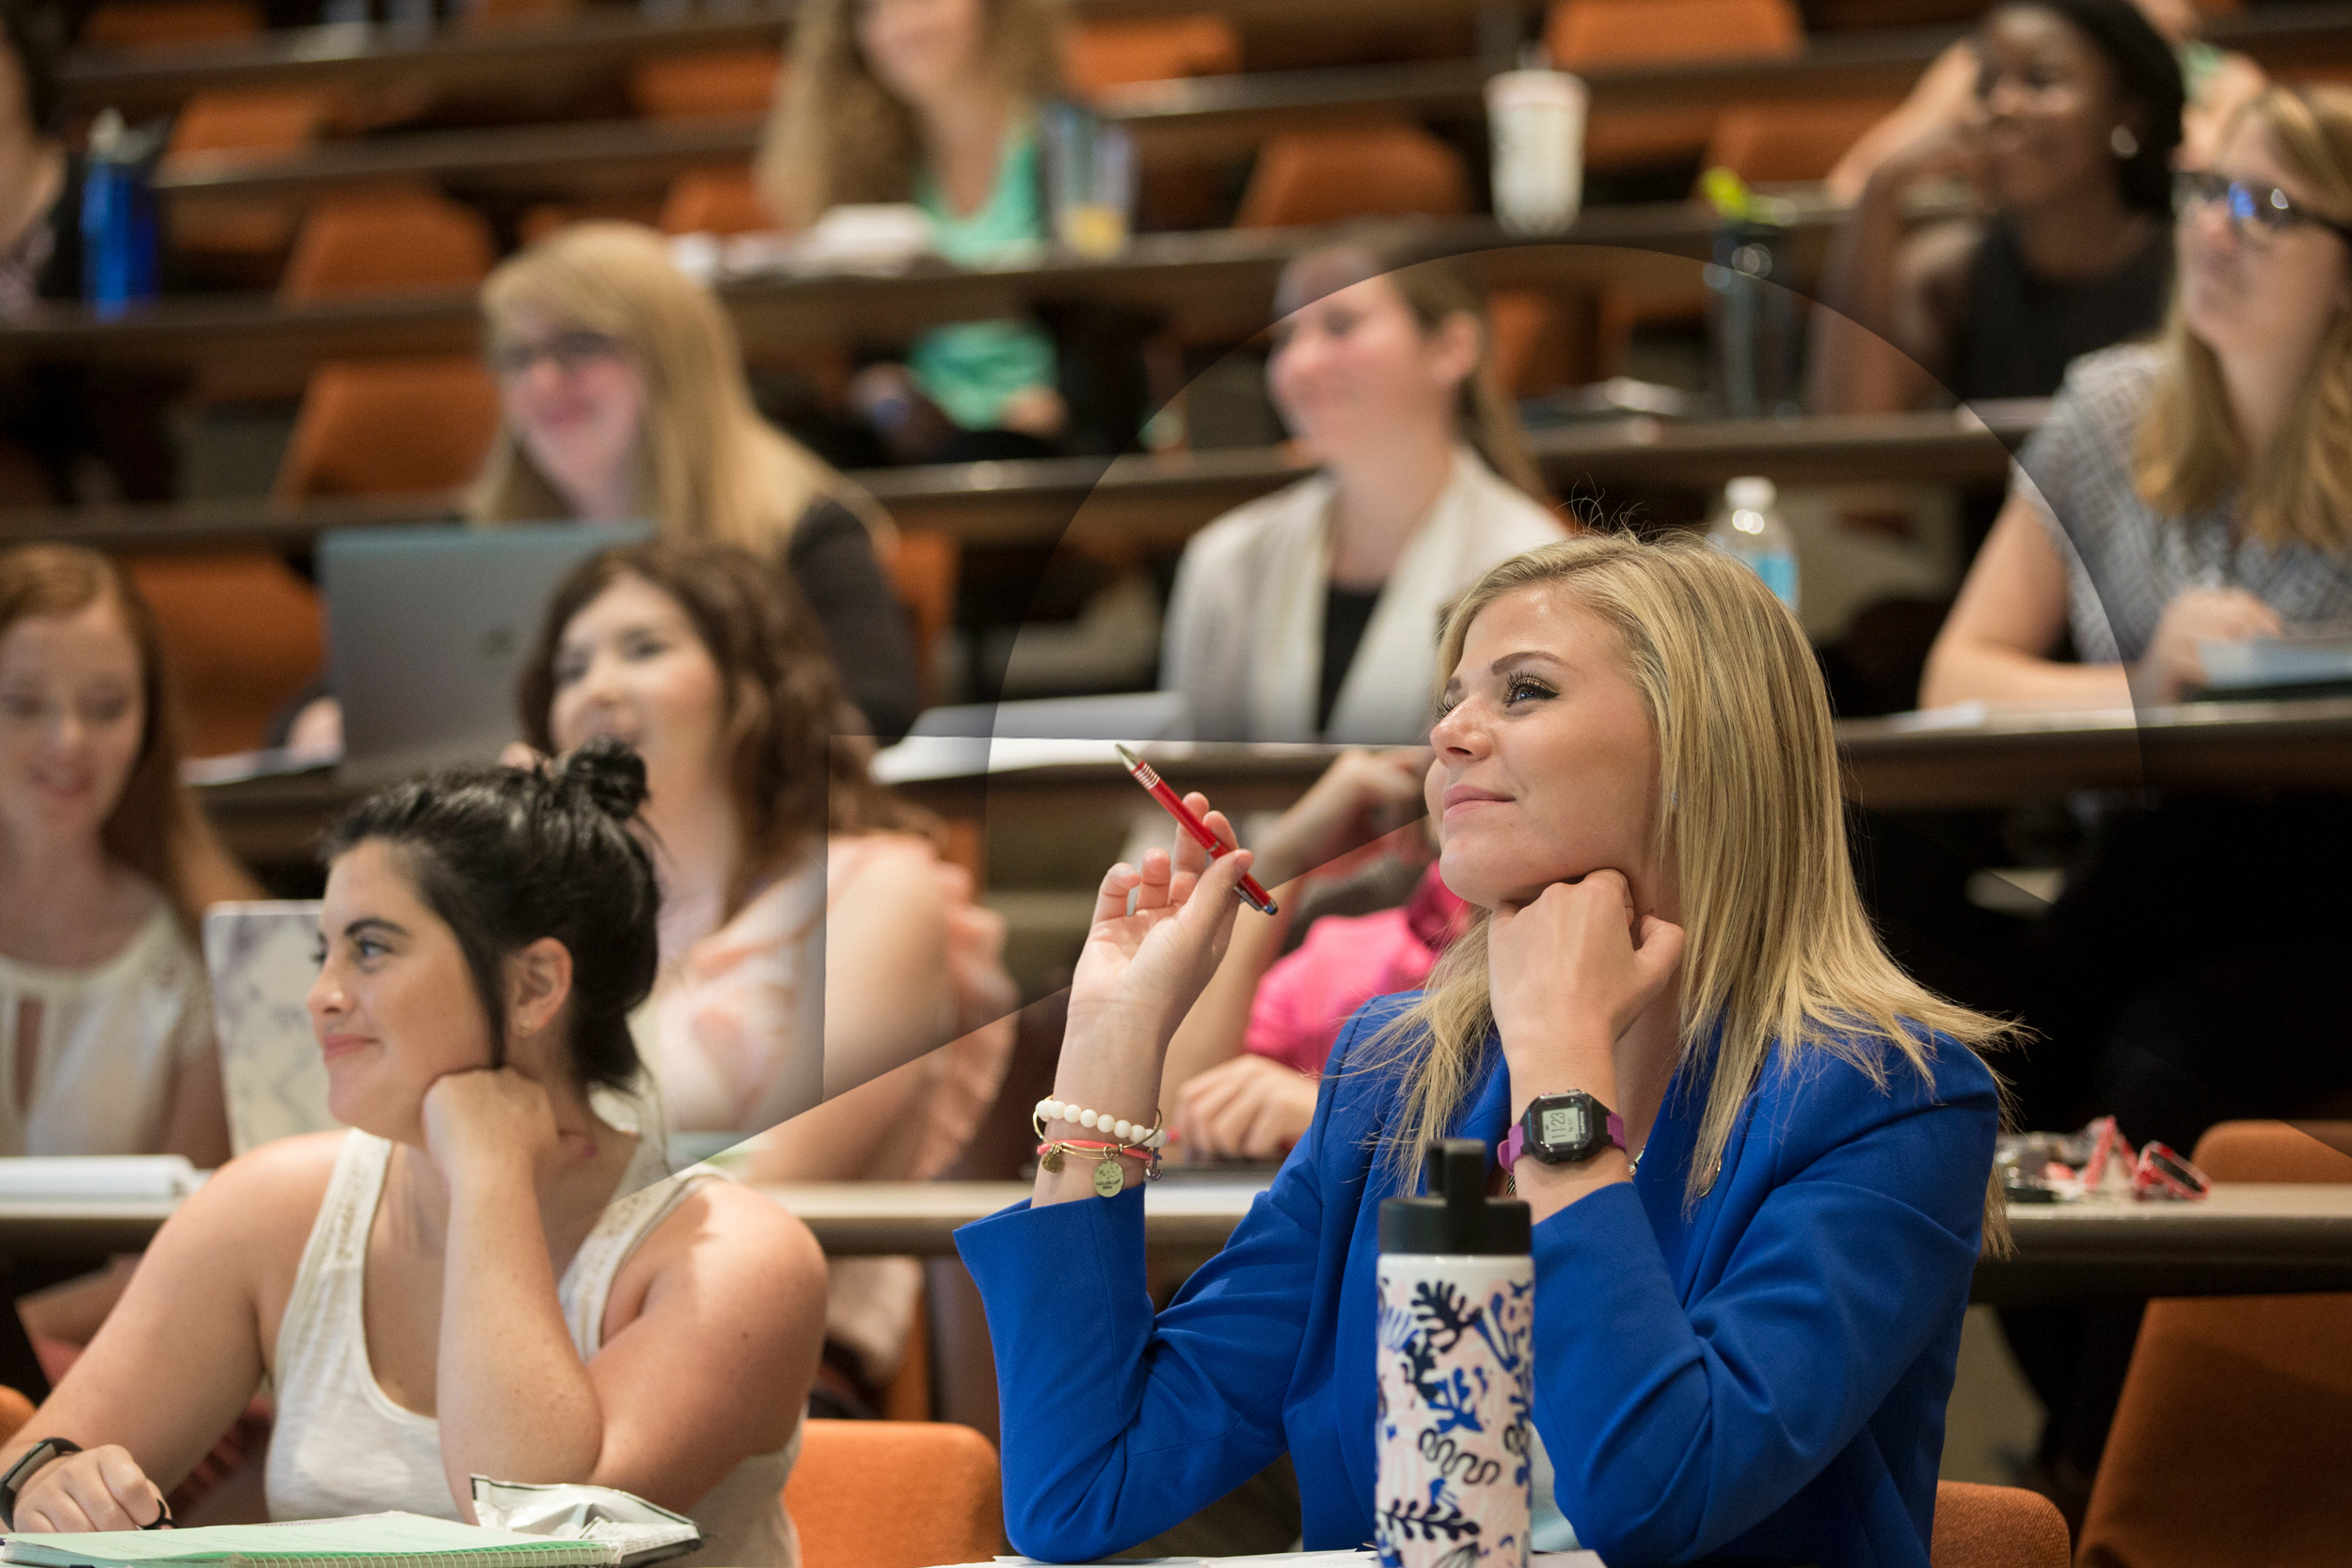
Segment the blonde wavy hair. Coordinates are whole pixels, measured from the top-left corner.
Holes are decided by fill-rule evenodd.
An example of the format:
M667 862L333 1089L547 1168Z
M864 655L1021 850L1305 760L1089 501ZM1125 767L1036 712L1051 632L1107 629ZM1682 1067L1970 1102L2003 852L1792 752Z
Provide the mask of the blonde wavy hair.
M664 538L737 545L771 559L780 555L803 513L818 499L834 500L860 517L881 546L896 538L888 515L867 493L760 418L745 383L739 341L727 313L710 292L677 270L661 237L650 229L625 223L584 223L561 230L497 267L482 286L481 302L487 341L513 335L521 319L603 334L616 341L644 378L645 406L636 506ZM512 429L502 424L467 507L470 518L488 523L546 519L568 515L569 504L532 460Z
M2136 436L2133 470L2137 494L2163 516L2185 516L2215 503L2242 483L2244 527L2249 536L2272 546L2292 543L2338 555L2352 547L2352 309L2339 309L2324 334L2307 378L2266 452L2249 452L2237 429L2215 352L2188 329L2177 293L2163 337L2164 366ZM2273 86L2249 102L2232 121L2232 133L2247 115L2258 119L2280 161L2312 190L2317 213L2339 223L2352 223L2352 88L2332 86L2292 88Z
M1848 1061L1883 1087L1890 1053L1925 1078L1931 1074L1931 1031L1981 1052L2008 1041L2012 1026L1964 1008L1915 983L1883 949L1863 905L1849 859L1837 756L1825 689L1799 625L1750 568L1688 536L1647 545L1622 534L1589 534L1529 551L1495 566L1454 604L1443 628L1440 673L1456 668L1472 621L1495 600L1527 587L1550 586L1614 629L1649 714L1660 753L1659 861L1675 868L1687 942L1679 977L1680 1044L1685 1067L1712 1069L1685 1196L1692 1204L1711 1187L1743 1104L1777 1045L1786 1068L1816 1051ZM1406 1074L1403 1114L1384 1141L1384 1156L1406 1179L1474 1087L1493 1019L1488 982L1488 917L1483 911L1435 968L1421 1000L1376 1037L1370 1061ZM2009 1244L2002 1195L1989 1180L1984 1227L1988 1251Z
M914 111L876 78L856 40L856 0L802 0L792 37L789 70L772 107L755 171L757 186L772 211L790 227L804 227L835 204L907 201L923 151ZM983 8L990 67L1014 100L1035 104L1066 95L1060 54L1065 20L1061 0L977 0Z

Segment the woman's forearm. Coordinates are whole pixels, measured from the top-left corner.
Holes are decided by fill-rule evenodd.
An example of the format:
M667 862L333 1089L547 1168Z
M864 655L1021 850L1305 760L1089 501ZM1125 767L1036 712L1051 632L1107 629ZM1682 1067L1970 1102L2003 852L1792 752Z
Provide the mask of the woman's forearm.
M1834 239L1817 298L1811 350L1810 407L1815 414L1874 413L1898 405L1902 399L1900 357L1893 348L1897 260L1904 237L1899 192L1884 180L1872 180Z
M1279 913L1268 917L1251 910L1239 912L1226 956L1207 988L1179 1026L1168 1052L1157 1105L1164 1116L1173 1114L1178 1091L1187 1080L1241 1053L1259 984L1279 954L1289 927L1295 888L1275 889Z
M477 1162L453 1181L437 1377L437 1407L444 1470L463 1517L471 1518L468 1478L476 1473L519 1481L581 1481L593 1478L603 1448L603 1414L594 1386L563 1318L530 1161L519 1153L508 1160Z
M1940 641L1932 651L1922 682L1919 703L1926 708L1965 702L2076 705L2086 708L2127 707L2131 701L2128 667L2118 664L2072 664L2042 657L2002 644L1974 638L1959 637Z

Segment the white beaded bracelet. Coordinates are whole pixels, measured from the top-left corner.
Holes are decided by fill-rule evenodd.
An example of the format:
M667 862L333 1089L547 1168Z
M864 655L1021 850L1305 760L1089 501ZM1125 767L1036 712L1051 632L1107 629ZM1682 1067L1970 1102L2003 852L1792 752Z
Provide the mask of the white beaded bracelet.
M1115 1117L1110 1115L1078 1107L1049 1097L1039 1101L1035 1109L1036 1117L1041 1124L1065 1120L1085 1129L1102 1131L1120 1144L1130 1144L1152 1149L1165 1148L1167 1132L1156 1121L1148 1125Z

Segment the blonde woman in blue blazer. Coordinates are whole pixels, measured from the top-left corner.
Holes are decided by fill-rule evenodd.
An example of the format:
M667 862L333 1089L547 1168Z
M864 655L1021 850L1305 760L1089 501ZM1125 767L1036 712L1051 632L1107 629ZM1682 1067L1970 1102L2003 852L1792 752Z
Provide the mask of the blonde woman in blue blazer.
M985 1298L1000 1372L1008 1531L1021 1551L1065 1561L1124 1548L1199 1510L1287 1449L1296 1465L1309 1547L1350 1547L1374 1537L1374 1281L1378 1202L1418 1185L1417 1152L1438 1132L1498 1143L1535 1098L1581 1092L1622 1118L1621 1143L1557 1164L1524 1156L1506 1173L1535 1216L1535 1548L1595 1547L1615 1568L1712 1557L1925 1568L1943 1428L1970 1277L1981 1246L2006 1240L1990 1175L2000 1094L1979 1055L2003 1030L1912 983L1879 946L1852 882L1827 703L1800 629L1752 573L1701 546L1585 537L1515 557L1473 585L1448 618L1428 796L1443 818L1443 878L1484 914L1417 994L1372 1003L1336 1044L1311 1129L1224 1249L1155 1317L1145 1294L1140 1159L1123 1159L1125 1189L1098 1199L1089 1158L1041 1175L1031 1201L963 1228L958 1242ZM1108 873L1074 984L1055 1099L1147 1125L1167 1039L1217 961L1245 855L1152 854ZM1103 1138L1065 1123L1049 1137Z

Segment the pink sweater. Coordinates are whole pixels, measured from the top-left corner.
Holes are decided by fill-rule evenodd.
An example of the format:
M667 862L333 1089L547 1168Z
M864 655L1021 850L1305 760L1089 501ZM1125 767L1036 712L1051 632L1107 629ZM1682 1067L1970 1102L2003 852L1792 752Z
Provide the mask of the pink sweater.
M1245 1037L1245 1049L1318 1075L1345 1021L1361 1006L1375 996L1419 988L1442 951L1468 924L1470 908L1445 887L1434 863L1427 868L1406 905L1360 917L1327 916L1314 922L1300 946L1269 968L1256 990Z

